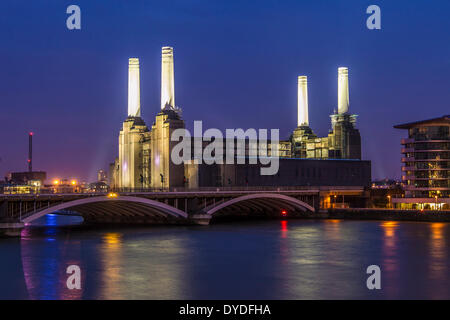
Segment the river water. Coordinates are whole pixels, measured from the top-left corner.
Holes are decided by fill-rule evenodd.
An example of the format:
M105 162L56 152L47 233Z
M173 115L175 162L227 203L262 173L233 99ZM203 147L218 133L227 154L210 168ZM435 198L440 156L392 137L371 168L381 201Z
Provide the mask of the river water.
M408 299L450 299L450 224L413 222L321 220L253 221L213 224L209 226L178 226L118 228L88 228L77 226L82 218L50 215L41 218L36 225L25 228L20 239L0 239L0 298L15 299ZM381 290L369 290L365 284L369 275L365 272L369 265L378 265L381 270ZM81 271L81 289L68 290L66 283L68 276L66 270L69 265L78 265Z

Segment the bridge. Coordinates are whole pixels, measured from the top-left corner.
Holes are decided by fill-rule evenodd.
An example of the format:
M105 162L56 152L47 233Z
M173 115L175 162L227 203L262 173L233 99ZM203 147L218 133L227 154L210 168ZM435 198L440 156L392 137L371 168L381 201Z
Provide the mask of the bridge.
M180 188L174 188L170 190L117 190L107 193L38 194L18 195L0 195L0 224L7 228L21 227L47 214L63 210L76 212L82 216L85 222L90 223L154 224L196 224L207 225L211 220L229 217L277 217L284 216L293 217L308 216L320 209L331 195L350 198L364 196L364 189L360 187L290 187L276 188L272 187L248 188L204 188L195 190Z

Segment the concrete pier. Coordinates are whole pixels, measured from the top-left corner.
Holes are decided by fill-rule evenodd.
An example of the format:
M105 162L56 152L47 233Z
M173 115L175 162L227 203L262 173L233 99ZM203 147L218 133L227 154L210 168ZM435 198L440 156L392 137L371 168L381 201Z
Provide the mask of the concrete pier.
M21 235L21 231L24 227L24 223L17 222L15 223L0 223L0 237L18 237Z
M190 220L193 224L200 225L209 225L211 218L212 218L211 215L207 214L195 214L191 216L190 215Z

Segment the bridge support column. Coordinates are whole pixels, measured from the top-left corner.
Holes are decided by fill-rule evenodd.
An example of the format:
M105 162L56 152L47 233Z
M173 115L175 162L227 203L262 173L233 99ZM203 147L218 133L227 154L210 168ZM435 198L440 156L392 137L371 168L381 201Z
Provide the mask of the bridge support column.
M20 237L21 233L21 231L24 227L24 223L0 223L0 237Z
M0 219L4 219L3 220L8 218L8 201L2 201L4 202L0 202Z
M209 225L211 217L211 215L207 214L194 214L189 217L190 221L194 224L201 225Z

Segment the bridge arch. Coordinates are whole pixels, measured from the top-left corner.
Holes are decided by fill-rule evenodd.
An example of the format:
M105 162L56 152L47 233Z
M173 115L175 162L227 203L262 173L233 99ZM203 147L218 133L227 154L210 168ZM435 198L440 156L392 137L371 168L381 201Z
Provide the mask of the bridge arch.
M184 219L188 219L188 214L172 206L158 201L145 198L130 196L120 196L116 198L110 198L106 196L97 196L65 202L30 214L25 217L21 222L29 223L47 214L66 209L72 209L77 212L79 212L82 216L99 214L104 216L111 210L124 217L153 215L160 216L167 218Z
M315 208L308 204L304 202L293 197L281 194L273 193L258 193L254 194L244 195L224 202L217 205L213 205L204 209L205 213L211 216L220 211L224 209L234 207L238 208L242 207L258 209L265 208L275 209L288 208L298 210L300 210L304 212L308 211L315 212Z

